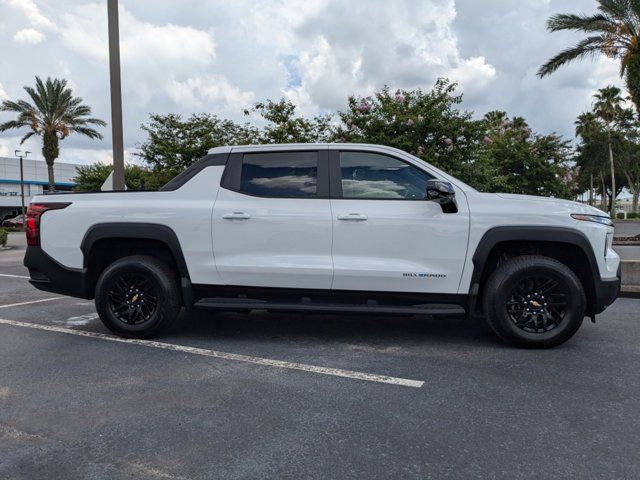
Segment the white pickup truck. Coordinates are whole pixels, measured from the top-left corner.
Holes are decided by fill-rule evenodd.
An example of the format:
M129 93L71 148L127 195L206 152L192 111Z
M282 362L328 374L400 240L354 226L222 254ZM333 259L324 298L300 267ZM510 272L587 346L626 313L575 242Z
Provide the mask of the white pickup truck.
M392 147L358 144L295 144L218 147L168 183L161 191L45 195L34 198L28 210L27 231L28 246L24 262L36 288L92 300L103 322L113 333L128 337L150 337L158 334L179 315L181 308L335 311L367 313L483 316L493 331L506 342L525 347L552 347L572 338L586 316L593 318L615 300L619 291L619 256L611 249L614 228L609 217L600 210L571 201L520 195L482 193L415 157Z

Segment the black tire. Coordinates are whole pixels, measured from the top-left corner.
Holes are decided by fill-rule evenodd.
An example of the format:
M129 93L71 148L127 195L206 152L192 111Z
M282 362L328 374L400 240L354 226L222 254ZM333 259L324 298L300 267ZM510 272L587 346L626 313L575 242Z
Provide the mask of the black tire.
M100 318L105 326L113 333L128 338L147 338L155 336L168 328L178 317L182 303L177 274L164 263L153 257L142 255L133 255L117 260L106 268L99 277L95 292L95 306Z
M586 308L586 298L582 284L573 271L564 264L554 259L539 255L526 255L509 259L500 265L490 276L485 286L483 299L485 318L488 325L499 338L508 343L524 348L550 348L561 344L570 339L579 329L584 319Z

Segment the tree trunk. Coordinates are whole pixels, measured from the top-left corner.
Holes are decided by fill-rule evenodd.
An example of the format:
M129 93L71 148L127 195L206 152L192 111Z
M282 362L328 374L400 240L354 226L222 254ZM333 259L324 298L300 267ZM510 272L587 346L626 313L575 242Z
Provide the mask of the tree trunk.
M615 218L615 200L617 195L616 192L615 174L614 161L611 143L609 140L608 146L610 163L611 177L611 183L612 189L610 209L610 215L612 219Z
M632 204L631 211L636 214L638 205L638 199L640 195L640 182L634 182L632 178L629 173L626 171L624 171L627 180L627 184L629 189L632 194Z
M601 187L601 195L600 206L602 211L606 212L607 210L607 193L606 186L603 173L601 172L600 171Z
M59 152L58 138L56 133L54 132L45 131L43 137L43 145L42 152L48 167L48 189L51 194L55 191L55 183L53 165L54 167L54 161L58 158Z
M594 199L593 192L594 188L593 179L593 173L591 173L590 176L590 181L589 200L589 205L592 206L594 205Z
M55 189L55 180L54 176L53 161L50 165L48 161L47 163L48 177L48 190L50 193L54 193Z

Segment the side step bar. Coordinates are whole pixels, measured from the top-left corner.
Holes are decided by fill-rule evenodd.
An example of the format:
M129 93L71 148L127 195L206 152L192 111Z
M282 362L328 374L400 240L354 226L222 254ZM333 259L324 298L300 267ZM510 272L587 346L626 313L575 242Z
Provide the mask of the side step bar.
M370 304L331 304L306 302L294 303L272 303L262 300L257 300L238 298L203 298L194 304L194 308L229 310L246 310L257 309L264 310L297 311L339 312L352 313L374 313L439 315L449 316L454 315L465 315L465 309L457 305L441 304L426 304L406 306L401 305L395 306Z

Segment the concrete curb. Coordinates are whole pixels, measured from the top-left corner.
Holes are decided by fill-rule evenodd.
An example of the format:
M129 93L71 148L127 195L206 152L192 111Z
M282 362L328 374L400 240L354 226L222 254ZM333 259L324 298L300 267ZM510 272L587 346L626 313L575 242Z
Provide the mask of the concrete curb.
M640 260L621 260L621 276L622 282L620 295L627 297L640 297Z

